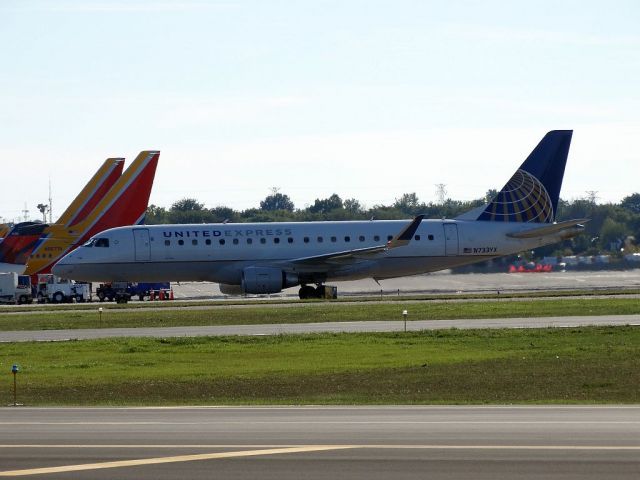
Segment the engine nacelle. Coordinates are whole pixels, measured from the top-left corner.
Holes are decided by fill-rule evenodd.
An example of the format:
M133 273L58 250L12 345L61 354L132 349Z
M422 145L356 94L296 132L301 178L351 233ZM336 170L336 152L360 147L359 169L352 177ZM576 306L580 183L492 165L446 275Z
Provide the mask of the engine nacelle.
M241 285L223 284L219 284L219 288L222 294L227 295L235 295L239 296L243 294L242 288Z
M281 291L285 288L291 287L300 283L297 274L288 273L280 269L271 267L248 267L243 270L241 288L243 293L256 294L264 294L277 293Z

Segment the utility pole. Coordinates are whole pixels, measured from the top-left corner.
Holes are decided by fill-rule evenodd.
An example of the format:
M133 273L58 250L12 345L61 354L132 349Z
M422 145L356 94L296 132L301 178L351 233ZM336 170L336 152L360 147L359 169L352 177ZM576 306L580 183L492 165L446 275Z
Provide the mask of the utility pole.
M23 218L25 222L28 221L28 217L29 211L27 207L27 203L25 201L24 205L24 209L22 210L23 216Z
M598 191L590 190L588 191L586 191L587 197L587 198L590 202L591 203L595 205L596 203L597 198L599 198L597 194L598 194Z
M53 213L52 206L52 198L51 179L49 175L49 203L48 207L49 215L49 224L52 224L52 211Z
M447 193L446 188L446 184L445 184L439 183L441 184L435 184L436 188L436 195L438 199L440 205L444 205L446 201Z

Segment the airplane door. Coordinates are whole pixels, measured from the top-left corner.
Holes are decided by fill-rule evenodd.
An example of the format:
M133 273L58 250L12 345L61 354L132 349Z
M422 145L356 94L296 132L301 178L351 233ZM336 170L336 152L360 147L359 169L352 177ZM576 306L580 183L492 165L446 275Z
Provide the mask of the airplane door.
M448 256L453 256L458 255L458 246L459 246L457 225L452 223L443 223L445 239L445 254Z
M135 261L150 261L150 247L149 230L145 228L141 228L139 229L134 229L133 231L135 251Z

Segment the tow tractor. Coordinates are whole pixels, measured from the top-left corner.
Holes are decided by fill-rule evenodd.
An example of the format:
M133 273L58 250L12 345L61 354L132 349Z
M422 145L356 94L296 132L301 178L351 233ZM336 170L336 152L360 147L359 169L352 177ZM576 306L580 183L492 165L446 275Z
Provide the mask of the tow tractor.
M87 283L76 283L75 281L58 277L52 274L39 274L37 286L37 299L38 303L58 303L85 302L91 300L91 285Z

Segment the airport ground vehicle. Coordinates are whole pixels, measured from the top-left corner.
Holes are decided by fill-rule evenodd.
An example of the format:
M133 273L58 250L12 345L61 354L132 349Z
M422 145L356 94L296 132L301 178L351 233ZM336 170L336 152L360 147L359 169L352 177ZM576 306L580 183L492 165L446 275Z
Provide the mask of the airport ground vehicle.
M142 283L113 282L111 283L100 284L96 290L96 294L100 302L109 301L115 301L119 303L125 303L133 297L137 297L141 302L147 297L151 298L152 294L160 296L163 299L168 299L171 287L169 282Z
M39 274L37 285L37 299L38 303L61 303L82 302L91 301L91 284L87 283L78 283L72 280L61 278L51 274Z
M19 275L16 273L2 273L0 276L0 303L25 304L32 303L33 299L31 288L30 279L29 275Z

